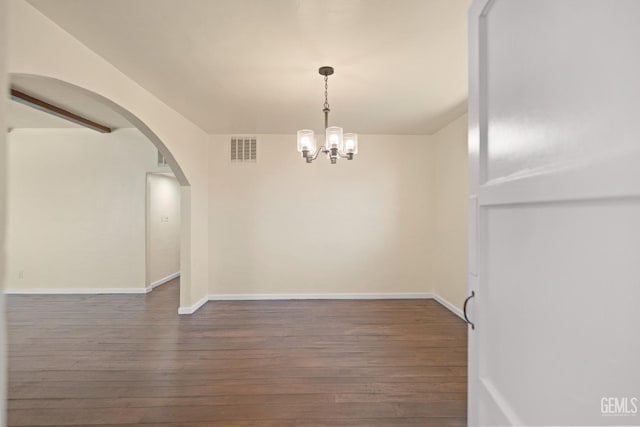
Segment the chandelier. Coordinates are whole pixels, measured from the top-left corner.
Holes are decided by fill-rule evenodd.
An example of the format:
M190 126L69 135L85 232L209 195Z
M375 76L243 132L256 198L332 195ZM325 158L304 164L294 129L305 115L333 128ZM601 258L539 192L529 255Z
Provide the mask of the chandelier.
M318 147L313 130L304 129L297 132L297 148L308 164L316 159L320 153L325 153L332 164L336 164L338 158L345 158L349 160L353 160L354 156L358 151L358 136L354 133L343 133L342 127L328 126L328 117L330 110L328 100L328 77L334 73L333 67L329 66L324 66L319 68L319 74L324 76L325 86L325 100L323 108L325 129L324 132L324 145Z

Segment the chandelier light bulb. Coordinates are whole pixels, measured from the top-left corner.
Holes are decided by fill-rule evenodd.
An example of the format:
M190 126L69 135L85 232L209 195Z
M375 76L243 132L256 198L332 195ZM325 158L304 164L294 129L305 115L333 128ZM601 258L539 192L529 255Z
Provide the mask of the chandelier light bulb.
M337 149L342 151L343 145L343 129L339 127L327 127L325 133L326 131L326 148L330 150L331 149Z
M357 134L353 133L347 133L343 135L344 147L344 152L348 154L357 154L358 150L358 138Z
M302 153L305 151L312 155L315 154L316 148L315 138L313 130L309 130L305 129L306 130L301 130L297 132L297 139L298 143L297 145L298 151Z

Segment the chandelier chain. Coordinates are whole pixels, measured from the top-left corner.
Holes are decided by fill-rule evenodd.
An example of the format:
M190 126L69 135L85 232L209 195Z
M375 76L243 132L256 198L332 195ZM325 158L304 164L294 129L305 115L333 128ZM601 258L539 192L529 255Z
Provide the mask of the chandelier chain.
M325 83L325 90L324 94L325 96L324 109L329 110L328 95L328 76L325 75L324 77Z

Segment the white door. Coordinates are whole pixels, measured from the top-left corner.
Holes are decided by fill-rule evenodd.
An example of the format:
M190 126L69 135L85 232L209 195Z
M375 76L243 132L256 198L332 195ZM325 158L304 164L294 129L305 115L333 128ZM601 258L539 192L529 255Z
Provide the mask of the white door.
M468 301L467 314L476 327L469 327L469 425L640 425L640 205L640 0L475 0L470 10L470 97L469 101L470 185L470 219L469 292L476 295Z

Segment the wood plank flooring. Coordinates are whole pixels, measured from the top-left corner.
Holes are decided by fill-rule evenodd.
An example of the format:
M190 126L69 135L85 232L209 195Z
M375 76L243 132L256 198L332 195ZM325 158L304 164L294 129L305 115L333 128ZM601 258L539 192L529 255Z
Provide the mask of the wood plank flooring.
M149 295L7 296L9 352L8 424L15 426L114 425L285 427L338 426L391 426L450 427L466 425L466 328L463 322L433 300L384 300L254 301L210 302L192 316L177 316L178 281L158 287Z

